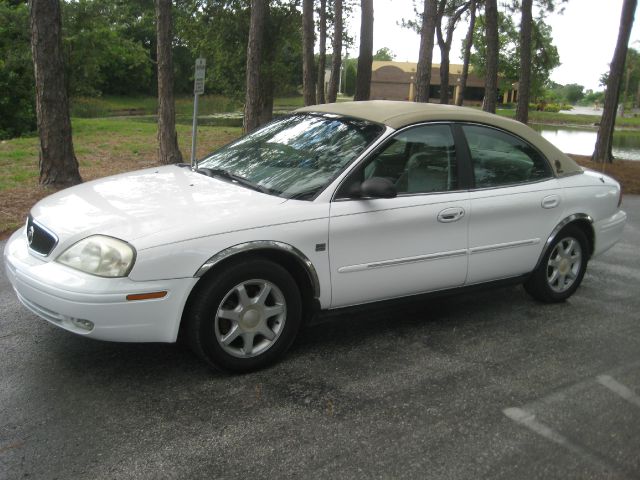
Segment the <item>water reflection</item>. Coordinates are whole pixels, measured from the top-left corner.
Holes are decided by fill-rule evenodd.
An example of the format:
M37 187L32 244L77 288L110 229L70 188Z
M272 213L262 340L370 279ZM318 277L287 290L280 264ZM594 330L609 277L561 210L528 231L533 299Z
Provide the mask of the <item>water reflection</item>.
M562 151L568 153L589 156L593 154L597 134L597 130L593 128L560 127L544 125L533 125L532 128L537 131L546 139L552 143ZM640 132L618 131L614 135L613 153L614 157L622 159L640 161Z

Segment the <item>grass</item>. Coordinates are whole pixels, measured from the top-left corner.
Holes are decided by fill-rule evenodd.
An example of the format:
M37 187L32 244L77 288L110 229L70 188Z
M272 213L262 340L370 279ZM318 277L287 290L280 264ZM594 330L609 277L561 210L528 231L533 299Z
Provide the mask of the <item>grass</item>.
M92 119L74 118L72 122L74 147L79 164L82 178L86 181L114 174L157 165L157 153L156 124L138 121L134 118L108 118ZM38 185L38 137L12 139L0 142L0 239L22 225L27 214L32 205L55 190ZM199 127L197 155L201 156L238 137L242 129L233 127L206 127ZM177 125L179 143L185 162L190 161L191 125Z
M569 125L592 126L598 125L601 119L598 115L571 114L536 111L529 111L529 123L534 123L556 125ZM625 117L616 119L616 128L640 129L640 117ZM515 118L516 113L515 109L498 109L496 113L499 115L511 118Z
M120 96L106 96L102 97L80 97L71 99L71 117L88 118L93 118L113 116L144 115L155 115L157 111L157 97L139 96L130 97ZM204 95L199 98L199 115L210 115L222 113L241 112L243 107L242 100L216 95ZM274 109L279 110L290 110L304 106L302 96L294 97L280 97L274 99ZM191 116L193 112L193 96L189 95L175 98L176 114L180 116Z
M102 97L76 97L71 100L71 116L81 118L94 118L116 116L146 115L151 116L157 114L157 98L148 96L106 96ZM228 113L242 113L243 107L243 99L236 99L218 95L202 95L199 100L199 115L203 116ZM303 96L291 96L289 97L275 97L274 102L274 110L291 110L305 106ZM193 95L182 95L175 98L176 113L177 117L191 117L193 113ZM345 101L352 100L348 97L341 97L337 101Z

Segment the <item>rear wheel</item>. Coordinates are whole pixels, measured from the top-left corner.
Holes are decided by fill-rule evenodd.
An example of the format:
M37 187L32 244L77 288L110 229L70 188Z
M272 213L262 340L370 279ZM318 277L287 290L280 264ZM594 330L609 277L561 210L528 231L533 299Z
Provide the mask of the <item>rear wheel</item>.
M190 344L193 350L209 364L219 369L232 372L246 372L262 368L272 363L284 354L294 340L300 326L302 309L300 292L295 282L287 270L275 263L264 259L252 258L226 266L212 274L211 278L195 293L189 308L187 331Z
M550 303L563 301L570 297L580 285L586 270L588 259L588 240L581 229L570 224L560 232L549 247L538 267L524 285L527 292L535 298L541 301Z

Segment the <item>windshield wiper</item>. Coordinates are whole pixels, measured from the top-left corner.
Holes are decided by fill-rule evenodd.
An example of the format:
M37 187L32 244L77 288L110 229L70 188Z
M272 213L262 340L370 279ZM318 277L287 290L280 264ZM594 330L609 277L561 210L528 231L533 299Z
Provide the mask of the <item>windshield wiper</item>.
M232 181L246 187L263 193L270 194L271 190L252 181L241 176L235 174L227 170L214 168L201 167L196 170L197 172L210 177L221 177Z

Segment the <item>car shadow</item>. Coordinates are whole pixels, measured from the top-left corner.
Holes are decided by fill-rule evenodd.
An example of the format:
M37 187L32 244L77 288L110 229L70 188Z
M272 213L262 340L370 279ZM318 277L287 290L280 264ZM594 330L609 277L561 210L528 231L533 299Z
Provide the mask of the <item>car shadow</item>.
M343 311L339 314L323 318L303 327L284 361L287 369L304 368L304 361L297 367L298 360L303 360L307 351L322 351L323 355L334 357L346 348L386 339L402 339L429 338L433 348L439 349L438 342L453 331L462 330L484 332L498 315L507 314L517 304L524 308L536 309L538 305L517 286L422 300L407 300L391 306L372 307L362 311ZM66 376L83 376L95 374L112 381L134 382L142 377L146 382L180 378L189 379L194 382L228 378L230 375L210 369L183 343L170 344L156 343L121 343L105 342L82 338L50 326L51 331L44 332L37 347L46 350L39 353L40 357L49 356L47 371L55 367L57 372ZM263 372L279 368L281 362Z

